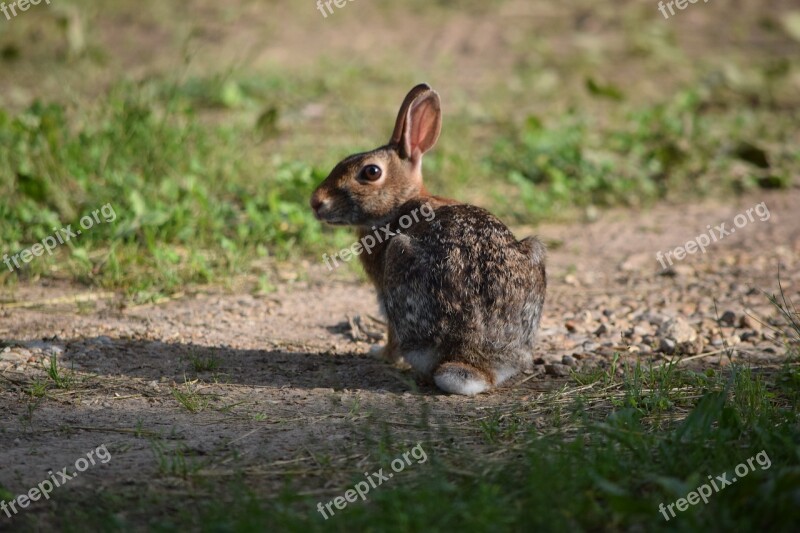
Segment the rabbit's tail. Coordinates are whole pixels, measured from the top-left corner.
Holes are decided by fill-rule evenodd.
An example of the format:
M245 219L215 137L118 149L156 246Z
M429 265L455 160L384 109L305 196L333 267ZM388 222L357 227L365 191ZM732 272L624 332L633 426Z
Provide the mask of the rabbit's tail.
M547 253L546 247L537 237L529 237L519 242L521 248L532 260L536 264L544 264Z
M470 396L476 395L486 391L493 387L493 379L490 375L474 366L460 362L447 362L442 364L434 371L433 376L435 383L440 389L448 393L465 395Z

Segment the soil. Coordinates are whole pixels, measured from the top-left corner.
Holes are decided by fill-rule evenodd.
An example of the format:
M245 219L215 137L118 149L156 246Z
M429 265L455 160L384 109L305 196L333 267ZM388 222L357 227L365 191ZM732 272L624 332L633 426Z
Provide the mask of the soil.
M765 295L779 293L779 281L788 300L800 299L800 218L796 213L800 191L745 196L732 203L663 206L637 213L610 210L591 222L538 227L538 234L549 243L549 290L533 372L520 375L493 393L472 398L448 396L417 380L408 368L395 367L369 356L370 347L383 334L373 290L358 279L352 266L352 279L333 278L322 264L309 265L307 274L269 294L233 293L216 289L196 290L156 304L129 307L120 295L55 284L18 288L2 297L0 312L0 403L2 410L0 485L22 492L104 443L112 455L110 463L90 468L69 484L95 491L160 483L171 486L158 446L186 456L202 476L225 476L244 470L259 484L279 488L287 472L300 472L304 492L323 494L337 483L336 476L326 478L316 464L322 454L371 464L366 457L340 455L371 438L366 428L377 418L410 443L422 435L417 419L426 411L433 428L472 429L490 413L534 408L543 395L575 380L570 376L610 368L612 361L663 364L673 360L699 370L720 369L734 361L757 367L777 366L787 359L782 320ZM670 250L724 222L737 231L665 270L656 259L656 252ZM733 217L764 201L770 217L734 228ZM59 390L42 370L53 353L71 383ZM180 404L175 390L201 402L195 413ZM45 398L30 393L37 383L50 383ZM521 238L530 230L515 228Z
M756 191L735 200L659 206L649 211L608 211L571 224L537 226L536 231L549 245L549 290L532 372L514 378L495 392L472 398L448 396L417 380L410 370L373 359L368 352L382 332L373 291L352 271L331 275L320 261L292 267L274 293L199 287L152 305L130 306L123 295L52 281L0 292L0 488L20 494L75 461L104 443L113 459L82 472L56 495L185 490L182 457L196 479L226 479L241 473L268 498L291 476L305 495L339 493L350 471L377 470L377 459L363 452L365 442L381 439L375 428L389 427L400 442L439 441L458 433L463 446L480 438L477 425L489 417L523 411L529 424L544 425L540 407L553 390L567 396L579 390L574 376L621 368L623 363L666 364L671 361L701 371L721 369L735 362L761 368L779 366L788 358L784 323L766 296L783 290L787 299L800 302L800 189L775 193ZM311 3L294 25L285 21L298 12L275 1L273 11L252 8L239 12L222 3L205 0L186 4L193 22L185 39L164 25L183 23L164 2L151 2L164 12L129 4L130 15L97 13L86 22L91 51L104 58L91 75L66 63L57 67L57 75L43 78L41 63L63 39L34 33L39 15L28 13L13 26L25 34L19 63L3 63L9 73L0 80L1 103L22 108L37 96L61 94L63 87L102 93L122 73L136 80L177 68L188 48L193 61L187 77L211 65L294 66L301 71L325 55L358 58L359 65L385 65L393 50L408 64L429 68L451 61L459 74L436 85L449 94L466 94L506 78L513 84L514 65L531 57L520 36L536 33L566 60L592 49L610 61L635 54L624 44L625 9L657 9L627 1L578 13L574 8L508 1L497 18L467 13L437 20L408 11L402 21L387 16L377 2L348 6L360 15L320 21ZM744 49L763 58L793 53L765 22L749 33L736 28L792 5L791 0L775 0L768 11L752 2L734 9L695 6L667 25L687 58L720 63ZM752 221L700 252L663 269L656 257L726 222L764 201L770 219ZM642 61L625 63L607 80L622 85L637 78L643 99L683 84L682 72L652 73ZM54 354L67 381L60 389L43 368ZM385 49L377 51L364 30L365 22L384 39ZM576 28L586 28L592 39L566 37ZM520 238L533 232L531 228L514 228ZM45 513L44 506L32 506L28 514ZM571 83L586 83L580 71Z

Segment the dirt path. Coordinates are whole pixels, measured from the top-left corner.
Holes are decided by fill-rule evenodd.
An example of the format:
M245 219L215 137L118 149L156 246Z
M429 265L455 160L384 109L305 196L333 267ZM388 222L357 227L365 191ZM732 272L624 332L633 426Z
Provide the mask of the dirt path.
M495 393L474 398L450 397L416 381L408 370L391 367L368 356L369 337L381 328L372 318L378 311L371 288L355 281L334 281L325 269L314 264L306 281L285 285L267 297L202 290L158 305L124 307L115 295L77 304L73 300L87 294L84 289L55 286L23 287L3 296L0 312L0 402L2 410L0 486L21 492L104 443L114 458L108 464L91 468L69 483L91 493L113 487L118 490L157 483L172 491L176 482L166 474L185 469L210 478L244 471L256 486L280 487L287 471L299 473L304 492L323 493L339 481L322 467L320 457L329 457L335 465L368 461L356 452L360 443L377 437L364 432L370 420L379 419L411 441L422 431L415 421L426 411L434 429L470 432L489 413L535 405L543 393L570 381L569 372L607 368L616 352L626 360L665 362L672 350L700 369L728 365L728 355L760 365L779 364L785 352L783 342L768 325L780 323L762 291L776 293L779 268L786 296L800 302L800 216L800 190L742 198L733 205L664 206L637 215L609 211L593 223L540 227L537 232L551 243L549 267L550 289L534 372L519 377ZM663 273L655 256L707 231L707 225L733 227L734 216L763 201L769 210L768 221L758 218ZM41 369L48 353L55 353L72 382L59 390ZM35 391L45 383L49 384L42 398Z

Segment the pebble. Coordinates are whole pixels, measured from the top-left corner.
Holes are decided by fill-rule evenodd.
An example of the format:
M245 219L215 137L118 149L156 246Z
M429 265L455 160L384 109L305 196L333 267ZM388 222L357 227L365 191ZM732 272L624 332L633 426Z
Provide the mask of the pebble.
M536 377L541 377L545 375L546 371L545 372L545 367L542 365L537 365L539 366L535 366L530 370L530 374L531 374Z
M686 320L680 317L677 317L664 322L659 329L658 335L663 338L668 338L679 344L691 342L697 338L697 333L694 328L691 327Z
M600 346L596 343L591 341L587 341L582 344L582 349L586 352L592 352L598 349L599 347Z
M729 310L724 312L720 318L720 322L729 326L733 326L736 321L736 314L732 311Z
M3 350L0 354L0 361L4 361L12 363L23 363L27 362L30 357L30 352L16 347L13 351L7 348Z
M741 340L739 336L737 335L732 335L726 339L726 345L729 346L735 346L739 344L740 344Z
M696 330L683 317L676 317L664 322L659 329L658 334L660 338L659 343L660 350L665 353L679 353L692 355L701 353L703 346L703 337L698 335ZM676 347L671 347L674 341ZM664 350L673 350L671 352Z
M749 342L756 343L760 338L761 334L756 331L751 330L741 333L740 337L743 342Z
M24 343L25 347L37 353L43 353L47 355L52 355L61 356L65 351L65 347L61 344L55 344L54 342L44 341L31 341Z
M570 374L570 370L568 366L563 364L554 363L545 365L545 372L549 375L557 377L568 377Z
M667 318L662 315L654 313L648 311L642 315L641 319L647 322L652 325L659 327L665 322L666 322Z
M674 339L666 338L661 338L659 345L659 351L669 355L674 354L676 350L677 344Z
M740 317L739 328L752 330L756 332L761 332L763 327L761 322L750 316L745 314Z

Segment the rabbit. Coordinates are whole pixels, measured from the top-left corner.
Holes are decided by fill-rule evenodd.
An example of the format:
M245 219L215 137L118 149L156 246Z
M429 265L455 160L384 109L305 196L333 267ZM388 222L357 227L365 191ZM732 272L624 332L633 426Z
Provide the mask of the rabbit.
M486 392L533 364L532 351L544 305L546 289L545 246L535 236L519 241L499 219L482 208L429 194L422 181L422 156L435 146L441 131L442 114L439 94L425 83L412 88L402 103L389 144L368 152L352 155L337 164L312 195L310 205L317 219L329 224L354 226L367 252L359 254L363 266L377 293L379 304L388 324L388 339L381 355L395 363L403 359L444 392L471 396ZM421 210L431 211L430 217L407 218ZM367 251L367 238L378 242Z

